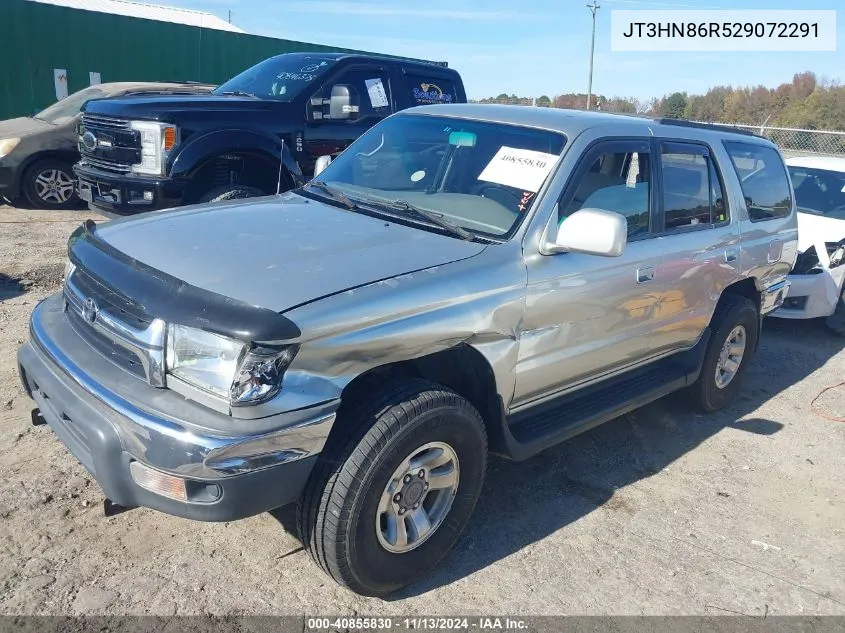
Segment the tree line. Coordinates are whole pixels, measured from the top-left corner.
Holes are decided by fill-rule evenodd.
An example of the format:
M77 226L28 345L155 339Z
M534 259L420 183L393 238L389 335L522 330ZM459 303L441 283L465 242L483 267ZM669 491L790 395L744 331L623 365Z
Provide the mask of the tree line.
M784 83L773 89L764 86L748 87L716 86L701 94L689 94L685 92L676 92L651 100L593 95L591 103L593 109L610 112L642 114L652 116L712 122L825 130L845 130L845 87L838 82L821 79L812 71L795 74L790 83ZM496 97L481 99L480 103L510 103L572 109L586 109L588 95L573 93L558 95L552 98L546 95L533 99L502 93Z

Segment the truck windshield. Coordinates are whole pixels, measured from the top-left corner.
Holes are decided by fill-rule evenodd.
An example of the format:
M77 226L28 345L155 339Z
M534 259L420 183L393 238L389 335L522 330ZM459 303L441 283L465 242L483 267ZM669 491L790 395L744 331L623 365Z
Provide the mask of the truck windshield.
M281 101L290 101L307 85L326 71L336 62L333 58L303 55L283 55L268 59L248 69L216 88L212 94L218 95L233 94L247 94L263 99L271 99Z
M794 187L798 211L845 220L845 172L795 166L787 166Z
M401 114L385 120L371 129L351 145L318 176L319 184L345 196L351 202L393 214L411 216L418 224L429 225L446 222L464 232L497 239L507 239L514 233L531 207L538 192L556 165L566 141L562 134L545 130L500 123L477 121L439 116ZM305 191L321 196L320 187L306 187Z

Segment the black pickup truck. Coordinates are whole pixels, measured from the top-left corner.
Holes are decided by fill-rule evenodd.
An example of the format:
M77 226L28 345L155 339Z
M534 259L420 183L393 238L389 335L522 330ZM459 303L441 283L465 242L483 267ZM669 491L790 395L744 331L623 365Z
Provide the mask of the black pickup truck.
M422 104L467 102L461 76L443 62L424 62L371 55L330 53L287 53L264 60L223 84L206 96L138 97L90 101L85 106L79 132L80 161L74 166L80 195L93 209L123 215L207 201L267 195L297 187L312 177L319 158L336 155L366 130L395 111Z

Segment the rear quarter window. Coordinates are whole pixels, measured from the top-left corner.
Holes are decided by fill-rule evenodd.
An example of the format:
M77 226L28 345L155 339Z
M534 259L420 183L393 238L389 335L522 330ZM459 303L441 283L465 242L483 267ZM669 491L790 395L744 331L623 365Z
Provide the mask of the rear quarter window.
M441 103L458 103L459 101L454 81L448 78L440 77L426 76L422 74L409 74L407 77L409 83L410 95L410 100L413 105L438 104Z
M724 145L729 155L740 182L750 220L754 222L787 217L790 213L793 205L788 173L779 152L770 147L736 141L724 141Z

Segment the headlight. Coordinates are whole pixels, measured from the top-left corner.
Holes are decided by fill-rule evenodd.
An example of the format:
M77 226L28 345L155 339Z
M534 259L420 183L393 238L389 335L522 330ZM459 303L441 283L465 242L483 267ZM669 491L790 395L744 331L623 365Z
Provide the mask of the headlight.
M20 142L21 138L9 138L0 140L0 158L3 158L14 150Z
M154 122L138 121L130 121L130 128L140 133L141 141L141 163L132 166L132 171L137 174L150 175L163 175L167 157L177 143L177 128L173 125Z
M63 277L63 283L67 281L75 269L75 266L69 258L65 265Z
M172 324L168 326L166 363L168 374L225 400L231 406L242 406L258 404L274 396L281 389L284 373L298 350L298 345L290 345L277 348L249 348L243 342L187 326Z

